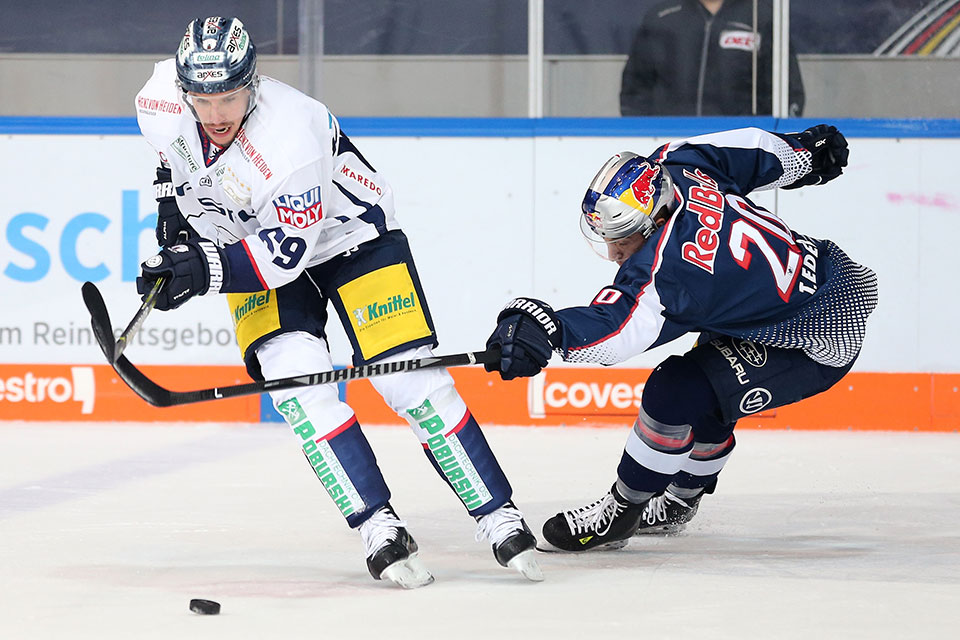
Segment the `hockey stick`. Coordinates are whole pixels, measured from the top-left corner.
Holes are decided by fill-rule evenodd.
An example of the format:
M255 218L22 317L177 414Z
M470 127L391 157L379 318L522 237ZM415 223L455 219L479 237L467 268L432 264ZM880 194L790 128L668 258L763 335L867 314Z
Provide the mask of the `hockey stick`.
M112 364L117 361L156 304L156 297L164 282L164 278L158 278L151 290L147 295L139 309L120 336L114 341L113 330L103 298L96 286L90 282L85 282L82 286L82 295L86 306L91 315L91 323L94 335L108 361Z
M95 336L108 359L120 378L139 396L154 406L167 407L241 396L260 394L265 392L332 383L423 369L492 363L499 361L500 354L498 349L391 362L375 363L349 368L257 382L191 391L171 391L151 380L122 354L112 359L113 348L112 333L108 312L99 290L91 283L85 283L83 287L84 300L91 315L91 323Z

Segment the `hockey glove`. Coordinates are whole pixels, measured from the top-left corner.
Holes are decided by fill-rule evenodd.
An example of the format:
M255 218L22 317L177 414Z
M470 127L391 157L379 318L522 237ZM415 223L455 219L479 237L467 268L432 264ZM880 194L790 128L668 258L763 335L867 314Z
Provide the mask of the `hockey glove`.
M821 124L807 129L802 132L786 135L786 139L799 142L811 155L812 171L793 183L781 188L792 189L813 185L824 184L842 174L842 168L847 166L849 154L847 142L843 135L835 126Z
M503 380L510 380L519 377L535 376L548 362L554 349L560 346L562 332L557 318L553 309L545 303L535 299L525 298L515 298L501 311L497 319L498 325L486 344L487 348L499 347L501 355L499 363L487 363L484 368L488 371L498 371Z
M176 309L193 296L219 293L227 278L227 261L221 250L208 240L189 240L183 244L179 244L164 249L141 264L142 275L136 279L137 289L144 299L158 278L164 278L165 282L157 295L155 308L159 310Z
M157 178L154 183L158 215L156 234L157 241L159 246L165 248L200 237L183 216L178 207L175 195L175 190L170 169L165 167L157 167Z

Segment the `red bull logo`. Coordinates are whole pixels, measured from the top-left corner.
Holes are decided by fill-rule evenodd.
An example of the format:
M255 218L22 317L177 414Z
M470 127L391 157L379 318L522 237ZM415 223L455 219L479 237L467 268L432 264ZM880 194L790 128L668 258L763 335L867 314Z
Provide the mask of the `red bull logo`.
M594 230L598 230L601 226L601 219L599 215L594 211L584 211L584 216L589 226Z
M624 192L619 199L632 207L649 214L651 211L653 203L653 198L655 194L657 185L656 181L660 174L660 166L655 164L642 163L640 173L632 183L629 191Z

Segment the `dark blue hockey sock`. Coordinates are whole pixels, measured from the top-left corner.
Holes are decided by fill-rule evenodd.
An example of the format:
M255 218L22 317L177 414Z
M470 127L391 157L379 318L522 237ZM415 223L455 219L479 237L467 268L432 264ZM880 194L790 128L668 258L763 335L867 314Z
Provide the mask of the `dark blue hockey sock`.
M304 439L303 451L313 469L351 528L357 528L378 509L386 505L390 498L390 492L377 465L375 456L355 417L325 437ZM299 433L298 428L303 429L303 423L293 429Z
M424 451L434 468L460 498L471 516L478 517L492 512L510 500L512 495L512 488L488 444L478 424L468 410L462 420L451 428L446 425L431 435L423 445ZM429 418L420 423L421 427L434 431L428 423Z

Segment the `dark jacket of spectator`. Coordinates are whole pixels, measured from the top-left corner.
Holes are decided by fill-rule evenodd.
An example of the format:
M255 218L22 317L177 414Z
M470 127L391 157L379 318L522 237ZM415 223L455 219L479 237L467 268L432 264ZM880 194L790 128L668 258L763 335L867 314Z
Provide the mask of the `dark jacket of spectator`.
M757 114L772 114L771 62L772 40L772 9L769 0L761 0L758 6L758 38L753 29L753 0L726 0L714 16L697 0L668 0L652 7L639 25L623 74L620 101L622 115L753 115L752 95L753 79L753 50L759 38L757 61ZM804 104L804 92L796 55L791 46L789 58L789 116L801 116Z

